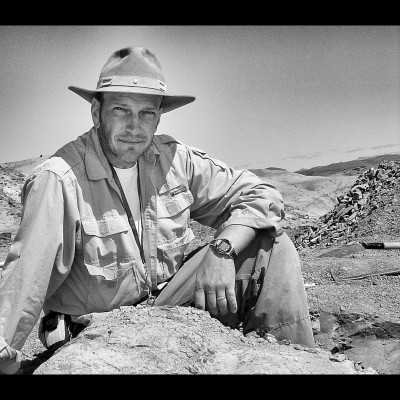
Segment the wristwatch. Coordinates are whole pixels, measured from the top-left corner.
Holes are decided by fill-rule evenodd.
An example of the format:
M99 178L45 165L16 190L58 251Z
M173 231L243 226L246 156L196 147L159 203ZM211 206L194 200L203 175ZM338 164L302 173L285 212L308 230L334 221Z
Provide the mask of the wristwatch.
M234 259L237 257L237 253L232 244L228 239L220 238L216 238L218 239L212 239L210 243L210 246L214 248L217 253L224 255L226 255Z

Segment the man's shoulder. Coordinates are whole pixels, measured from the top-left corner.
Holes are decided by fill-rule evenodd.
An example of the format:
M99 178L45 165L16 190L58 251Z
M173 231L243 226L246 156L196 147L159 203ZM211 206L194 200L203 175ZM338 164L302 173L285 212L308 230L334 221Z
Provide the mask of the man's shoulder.
M84 157L86 150L87 143L88 139L88 132L67 143L60 148L54 153L53 157L61 157L68 161L69 164L74 163L80 162Z
M157 146L162 148L164 145L167 149L172 147L177 150L180 151L192 151L197 152L202 154L206 154L207 153L203 150L198 148L191 145L186 144L180 140L176 138L166 134L158 134L154 136L154 141Z
M181 141L169 135L165 134L158 134L153 136L153 144L159 153L165 155L169 157L178 154L182 154L187 152L187 146Z
M61 177L65 175L71 170L71 166L61 157L57 156L53 156L48 159L34 168L33 168L31 172L31 176L37 176L41 174L46 171L50 171Z
M85 173L85 155L87 150L89 131L76 139L67 143L60 148L55 152L51 158L53 162L47 166L52 168L53 172L61 174L65 174L70 171L75 173L77 177L78 176Z
M213 162L212 163L224 169L226 169L230 167L225 163L216 158L212 157L204 150L194 146L186 144L179 140L171 136L164 134L158 134L160 135L155 135L153 140L156 146L160 152L168 153L174 153L172 154L180 153L184 159L190 158L193 161L197 160L209 162Z
M33 176L37 176L45 171L50 171L61 177L67 176L73 174L72 171L76 172L81 169L83 169L78 166L83 165L87 138L87 134L85 134L80 136L76 139L67 143L60 148L48 159L33 169L31 175Z
M165 134L156 134L155 136L154 134L153 141L154 143L159 146L164 146L168 147L176 145L184 145L181 141L169 135Z

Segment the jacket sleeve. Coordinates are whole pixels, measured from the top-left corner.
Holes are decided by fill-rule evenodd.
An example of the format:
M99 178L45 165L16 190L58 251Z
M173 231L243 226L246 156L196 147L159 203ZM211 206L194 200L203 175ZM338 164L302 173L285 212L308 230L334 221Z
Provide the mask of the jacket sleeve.
M76 201L74 201L74 193L58 175L51 171L45 170L38 175L28 178L22 189L21 196L23 207L23 212L20 225L5 261L0 282L0 370L6 372L13 369L12 362L19 366L21 355L20 351L39 318L46 297L50 297L65 278L70 270L74 255L76 223Z
M205 225L211 226L220 232L228 225L236 224L249 226L258 229L269 229L274 237L281 235L283 231L279 223L285 216L282 196L275 186L262 180L250 171L246 170L233 169L226 164L214 158L209 157L204 151L188 146L187 169L191 190L194 195L194 203L191 209L191 218Z

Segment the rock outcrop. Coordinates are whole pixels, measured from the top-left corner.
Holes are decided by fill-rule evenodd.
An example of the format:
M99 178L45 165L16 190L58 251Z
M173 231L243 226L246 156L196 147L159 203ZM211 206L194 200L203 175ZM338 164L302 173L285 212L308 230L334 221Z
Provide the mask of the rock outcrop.
M339 357L321 349L311 349L288 343L278 343L272 335L244 337L240 331L225 327L207 312L188 307L155 307L140 306L136 307L122 307L104 315L99 320L95 320L73 340L58 350L48 359L36 368L33 374L364 374L377 374L373 369L358 370L353 362L343 355Z
M371 168L360 174L350 189L346 194L337 197L337 203L332 210L319 218L316 222L300 226L292 237L295 244L298 249L320 245L330 246L336 244L342 244L351 242L361 237L366 238L383 237L383 235L395 237L400 234L400 226L398 217L400 205L400 162L394 161L390 162L386 161L379 164L377 168ZM383 225L389 228L387 232L382 230Z

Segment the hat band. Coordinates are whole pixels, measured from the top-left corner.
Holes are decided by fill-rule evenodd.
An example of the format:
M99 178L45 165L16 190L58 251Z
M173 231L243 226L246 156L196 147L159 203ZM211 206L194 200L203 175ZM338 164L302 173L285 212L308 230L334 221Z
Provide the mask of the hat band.
M97 90L104 87L115 86L119 86L136 87L154 89L159 91L166 92L166 87L165 83L157 79L147 78L143 77L127 76L122 76L109 76L103 77L99 79L97 85Z

